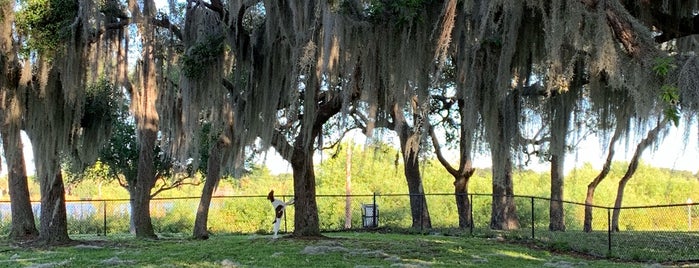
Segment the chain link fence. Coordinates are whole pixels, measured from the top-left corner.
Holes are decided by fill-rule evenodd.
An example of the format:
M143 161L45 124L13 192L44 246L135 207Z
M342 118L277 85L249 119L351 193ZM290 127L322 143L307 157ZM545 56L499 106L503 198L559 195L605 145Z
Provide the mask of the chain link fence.
M429 211L431 226L413 226L409 194L376 194L371 195L317 195L319 223L323 232L374 229L389 232L393 230L408 230L427 234L449 232L459 235L468 235L528 243L551 250L571 251L601 257L640 261L672 262L699 262L699 203L626 207L619 208L618 232L612 229L613 207L591 206L592 212L591 231L584 231L585 204L563 201L565 231L549 231L549 213L550 199L530 196L513 196L519 229L504 231L490 229L492 196L488 194L469 194L472 222L468 229L459 229L458 214L454 194L425 194L427 207L417 209ZM265 195L255 196L227 196L213 197L210 206L207 226L212 233L245 233L270 234L275 215ZM66 201L69 234L88 234L106 236L130 233L130 202L125 199ZM152 200L150 209L152 221L156 233L192 233L196 213L199 203L199 197L185 198L157 198ZM11 221L10 203L4 200L0 205L0 232L8 235ZM281 230L282 234L294 231L294 206L287 208ZM33 203L34 214L38 223L40 203ZM289 200L292 196L278 196L281 200Z

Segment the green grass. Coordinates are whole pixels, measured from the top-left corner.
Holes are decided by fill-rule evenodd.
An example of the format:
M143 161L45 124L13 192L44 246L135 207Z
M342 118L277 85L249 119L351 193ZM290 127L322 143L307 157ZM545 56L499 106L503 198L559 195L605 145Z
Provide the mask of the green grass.
M642 267L641 263L624 263L605 260L577 257L566 254L556 254L543 250L537 250L530 247L503 242L497 239L436 235L367 233L342 232L326 234L327 238L319 239L299 239L281 238L273 241L269 235L218 235L204 241L192 240L185 237L170 236L155 240L140 240L129 236L119 237L74 237L82 244L62 247L40 248L19 247L6 242L0 245L0 267L216 267L387 267L391 266L406 267L459 267L468 266L491 267L579 267Z

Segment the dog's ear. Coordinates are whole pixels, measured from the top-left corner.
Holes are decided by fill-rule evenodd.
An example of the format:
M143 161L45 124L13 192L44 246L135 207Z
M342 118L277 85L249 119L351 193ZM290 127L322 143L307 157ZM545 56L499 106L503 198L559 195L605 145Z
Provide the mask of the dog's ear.
M268 200L273 201L274 201L274 192L275 191L271 190L268 195L267 198Z

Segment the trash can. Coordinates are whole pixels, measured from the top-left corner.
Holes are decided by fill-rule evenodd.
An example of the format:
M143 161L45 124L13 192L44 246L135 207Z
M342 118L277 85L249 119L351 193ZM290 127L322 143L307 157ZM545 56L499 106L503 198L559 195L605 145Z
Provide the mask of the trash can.
M379 213L378 205L372 204L363 204L361 205L362 209L362 218L363 228L374 228L378 227L378 223Z

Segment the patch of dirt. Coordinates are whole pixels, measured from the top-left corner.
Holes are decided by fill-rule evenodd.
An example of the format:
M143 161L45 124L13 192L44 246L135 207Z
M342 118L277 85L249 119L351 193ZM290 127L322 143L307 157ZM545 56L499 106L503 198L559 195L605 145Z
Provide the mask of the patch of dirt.
M27 266L27 268L46 268L63 267L67 267L70 262L69 260L65 260L60 262L49 263L35 264Z
M135 261L131 260L123 260L115 256L115 257L110 258L102 261L100 262L101 264L110 265L132 265L136 263Z
M76 247L91 248L89 247L100 248L114 244L114 242L107 241L101 240L73 240L58 242L50 244L46 244L45 242L36 240L30 240L28 241L15 241L10 243L10 246L26 249L45 249L55 247L69 247L73 246Z
M243 267L239 263L226 259L222 261L221 262L221 267L226 268L232 268Z

